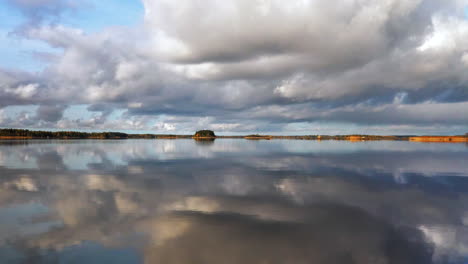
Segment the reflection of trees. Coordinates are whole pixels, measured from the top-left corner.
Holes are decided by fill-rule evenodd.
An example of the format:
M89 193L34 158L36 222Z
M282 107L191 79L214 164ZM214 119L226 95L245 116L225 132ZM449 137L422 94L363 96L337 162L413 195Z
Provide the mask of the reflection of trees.
M0 140L0 145L10 146L21 145L28 145L30 144L30 140Z
M215 138L194 138L195 141L197 145L202 146L210 146L214 144L215 140Z

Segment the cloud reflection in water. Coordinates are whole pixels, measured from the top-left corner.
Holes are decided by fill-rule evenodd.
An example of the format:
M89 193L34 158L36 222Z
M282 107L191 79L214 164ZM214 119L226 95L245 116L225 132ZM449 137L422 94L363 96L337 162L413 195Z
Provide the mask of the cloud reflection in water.
M468 160L468 148L458 144L422 144L403 142L363 142L267 141L219 140L205 144L188 140L129 140L125 141L36 141L0 145L0 221L12 223L0 231L0 255L10 263L23 263L26 259L40 263L71 263L80 259L126 263L398 263L462 263L468 257L468 169L464 161ZM395 174L405 178L402 182Z

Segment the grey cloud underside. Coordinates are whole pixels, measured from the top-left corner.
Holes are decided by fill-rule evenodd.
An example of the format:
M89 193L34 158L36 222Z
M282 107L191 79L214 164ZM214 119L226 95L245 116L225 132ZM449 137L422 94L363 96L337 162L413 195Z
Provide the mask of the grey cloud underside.
M183 0L177 2L144 0L145 20L143 26L132 28L109 28L97 33L85 33L80 30L57 25L30 26L22 33L24 37L41 40L62 51L42 73L34 75L24 73L12 74L0 73L0 105L48 104L67 105L81 104L106 105L106 109L128 109L127 116L175 116L210 117L213 122L239 124L258 120L263 128L271 123L330 121L360 124L419 124L467 125L466 117L456 113L468 111L468 79L465 74L468 67L468 22L462 13L467 1L439 1L429 0L340 2L318 1L229 1L225 2L209 1L201 3ZM54 116L43 120L58 121ZM112 111L106 110L105 117Z
M65 106L49 105L40 105L37 111L38 118L42 120L54 122L60 120L63 116L63 111L65 110Z

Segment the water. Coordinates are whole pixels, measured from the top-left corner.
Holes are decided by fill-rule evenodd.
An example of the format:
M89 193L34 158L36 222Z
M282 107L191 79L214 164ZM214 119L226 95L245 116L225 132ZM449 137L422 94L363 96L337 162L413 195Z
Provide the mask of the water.
M387 264L468 263L468 145L452 144L396 142L291 141L287 140L257 141L219 139L213 142L199 142L191 140L55 141L1 141L0 146L0 263L203 263L282 264L321 263L378 263Z

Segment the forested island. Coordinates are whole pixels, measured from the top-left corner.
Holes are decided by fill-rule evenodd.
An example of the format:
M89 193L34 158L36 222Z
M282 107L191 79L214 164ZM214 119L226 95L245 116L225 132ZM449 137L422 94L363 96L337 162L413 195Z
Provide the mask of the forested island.
M210 130L198 130L193 137L197 139L209 139L216 138L214 131Z
M22 129L0 129L0 139L183 139L210 140L221 138L232 138L254 140L288 139L301 140L334 140L357 141L374 141L381 140L404 141L429 142L468 142L468 134L455 136L426 136L404 135L395 136L395 135L388 136L376 135L303 135L293 136L263 135L255 134L240 136L217 136L212 130L199 130L193 135L159 134L130 134L119 132L90 132L68 131L42 131Z

